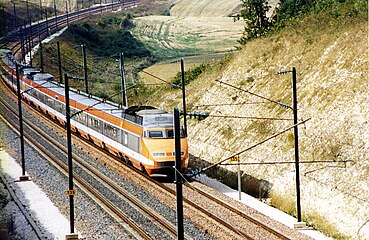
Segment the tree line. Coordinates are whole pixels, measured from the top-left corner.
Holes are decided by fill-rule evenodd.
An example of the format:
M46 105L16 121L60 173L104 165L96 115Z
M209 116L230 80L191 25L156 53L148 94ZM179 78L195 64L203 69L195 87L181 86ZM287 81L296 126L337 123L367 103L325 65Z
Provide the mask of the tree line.
M291 19L308 12L313 12L318 13L334 5L344 3L346 2L352 4L356 11L368 10L367 0L280 0L273 12L270 12L271 8L268 0L242 0L242 7L241 12L237 17L238 19L242 18L245 22L245 30L239 42L243 44L250 40L261 36L267 33L271 30L281 28Z

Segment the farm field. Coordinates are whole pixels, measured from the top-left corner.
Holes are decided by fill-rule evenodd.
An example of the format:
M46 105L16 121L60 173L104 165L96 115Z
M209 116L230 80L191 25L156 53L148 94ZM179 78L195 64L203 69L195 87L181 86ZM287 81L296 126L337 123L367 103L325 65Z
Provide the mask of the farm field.
M140 72L139 75L147 84L158 84L163 83L163 80L170 82L171 78L175 76L177 72L181 71L181 67L179 62L173 63L172 61L180 59L170 59L172 60L162 61L149 67L144 70L146 72L151 73L161 78L162 80L160 80L143 72ZM185 70L192 68L200 63L208 63L220 60L224 57L224 53L219 53L217 54L210 54L184 57L184 62Z
M131 30L133 35L148 46L155 56L163 61L154 66L150 67L150 72L154 74L164 72L166 76L158 76L170 78L174 76L178 71L173 69L173 64L166 66L165 62L182 57L189 58L189 64L185 64L187 70L191 66L215 59L220 58L229 51L234 51L242 34L244 27L243 21L236 21L229 15L234 15L240 8L241 0L220 0L192 1L185 0L181 1L176 1L170 10L170 16L147 16L134 19L135 28ZM141 74L144 80L152 83L152 78L147 79L145 74Z

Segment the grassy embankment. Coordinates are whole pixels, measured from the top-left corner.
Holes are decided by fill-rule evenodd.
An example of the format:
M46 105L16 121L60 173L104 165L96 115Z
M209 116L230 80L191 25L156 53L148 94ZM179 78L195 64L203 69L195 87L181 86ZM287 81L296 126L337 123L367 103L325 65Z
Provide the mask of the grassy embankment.
M136 76L139 69L152 64L155 60L149 50L145 47L143 43L137 40L130 34L129 30L132 26L131 15L126 15L122 13L112 15L107 15L103 17L97 16L70 26L64 34L54 40L61 42L61 57L63 72L70 76L83 77L83 60L81 44L85 44L86 49L89 85L90 93L102 97L108 97L121 90L121 81L119 65L119 54L123 51L125 58L125 67L126 71L127 87L140 83ZM57 59L56 45L48 44L44 46L44 59L45 71L49 72L58 78ZM82 90L84 90L84 85L83 81L71 81L72 87ZM34 64L39 66L39 54L34 57ZM130 99L134 99L135 91L129 91ZM112 100L117 102L121 101L120 97L116 95Z

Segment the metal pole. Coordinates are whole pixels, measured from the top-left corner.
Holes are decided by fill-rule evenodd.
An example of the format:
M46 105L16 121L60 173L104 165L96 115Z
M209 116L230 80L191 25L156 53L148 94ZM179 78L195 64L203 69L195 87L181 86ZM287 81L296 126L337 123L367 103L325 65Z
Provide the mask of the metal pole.
M42 72L44 72L44 68L43 55L43 45L41 41L40 43L40 67Z
M47 8L45 8L45 14L46 24L47 36L50 36L48 23L48 19Z
M122 105L125 107L127 107L127 102L126 85L125 71L124 64L124 54L123 51L120 55L120 68L121 72L122 90Z
M26 0L26 6L27 18L28 22L30 25L31 28L30 16L29 13L29 7L28 0Z
M54 10L55 24L55 28L57 31L58 22L56 8L56 2L57 1L53 0Z
M24 38L25 30L23 25L22 24L20 28L20 32L21 48L21 60L24 64L25 60L24 62L25 58L25 49Z
M181 68L182 86L182 92L183 106L184 124L184 133L186 137L187 135L187 130L186 109L186 100L185 83L185 75L184 64L184 60L185 59L181 58Z
M40 20L42 20L42 0L40 0Z
M42 39L41 38L40 26L40 22L41 21L37 20L38 23L37 24L38 40L41 44Z
M14 15L13 21L14 25L14 29L16 29L17 20L16 9L15 2L13 2L13 17Z
M22 181L30 180L27 178L29 177L25 175L25 165L24 146L23 125L22 116L22 111L21 100L22 102L21 95L20 81L19 72L19 67L17 63L16 64L16 73L17 89L18 101L19 119L19 129L20 133L21 149L21 155L22 171L22 175L20 178L21 182Z
M67 137L68 157L68 167L69 187L69 191L73 191L73 171L72 154L71 133L70 114L69 93L69 89L68 78L67 74L64 75L65 87L65 91L66 111L66 123ZM70 232L74 234L74 196L73 194L69 194L70 210Z
M177 239L179 240L183 240L184 238L183 214L183 206L182 185L182 179L181 174L182 170L181 155L180 131L180 112L178 108L174 108L174 122L175 144L175 175L176 187L177 209Z
M68 8L68 4L66 0L66 10L67 24L68 28L69 26L69 21Z
M295 67L293 67L292 72L293 78L292 76L293 96L293 105L294 125L295 125L294 130L294 138L295 158L296 178L296 185L297 205L297 214L298 222L302 222L301 212L300 193L300 187L299 166L299 158L298 137L298 124L297 126L298 121L298 117L297 112L298 114L297 102L297 98L296 75L296 71Z
M84 75L85 87L85 91L88 95L89 92L88 91L88 81L87 68L87 64L86 49L85 44L83 44L81 45L82 49L83 59Z
M61 58L60 49L60 45L59 41L56 42L57 46L58 62L59 79L59 83L62 83L62 73Z
M29 63L32 68L33 63L32 58L33 57L32 54L33 41L32 38L33 40L32 35L33 35L32 32L32 27L30 26L28 37L29 49L29 54L30 58L29 61L30 59Z
M6 7L2 6L2 20L1 18L2 22L2 34L3 36L7 36L6 26L5 15L5 8ZM5 45L8 43L5 41L4 44Z
M241 171L240 164L239 155L238 158L238 188L239 196L239 200L241 200L241 183L242 185L241 180Z

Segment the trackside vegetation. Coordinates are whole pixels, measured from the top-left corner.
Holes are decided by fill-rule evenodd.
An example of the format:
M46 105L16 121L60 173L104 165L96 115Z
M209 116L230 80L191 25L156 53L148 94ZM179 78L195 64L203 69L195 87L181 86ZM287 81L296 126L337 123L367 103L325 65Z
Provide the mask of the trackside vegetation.
M242 7L241 12L237 17L238 19L243 18L245 25L245 29L239 42L242 44L246 44L249 40L257 38L266 34L283 28L288 25L293 24L301 17L307 14L311 14L318 15L329 8L332 9L332 17L336 18L342 15L341 6L343 5L347 10L346 14L350 17L352 17L367 11L367 0L281 0L279 4L272 13L270 17L266 16L271 8L267 0L242 0Z

